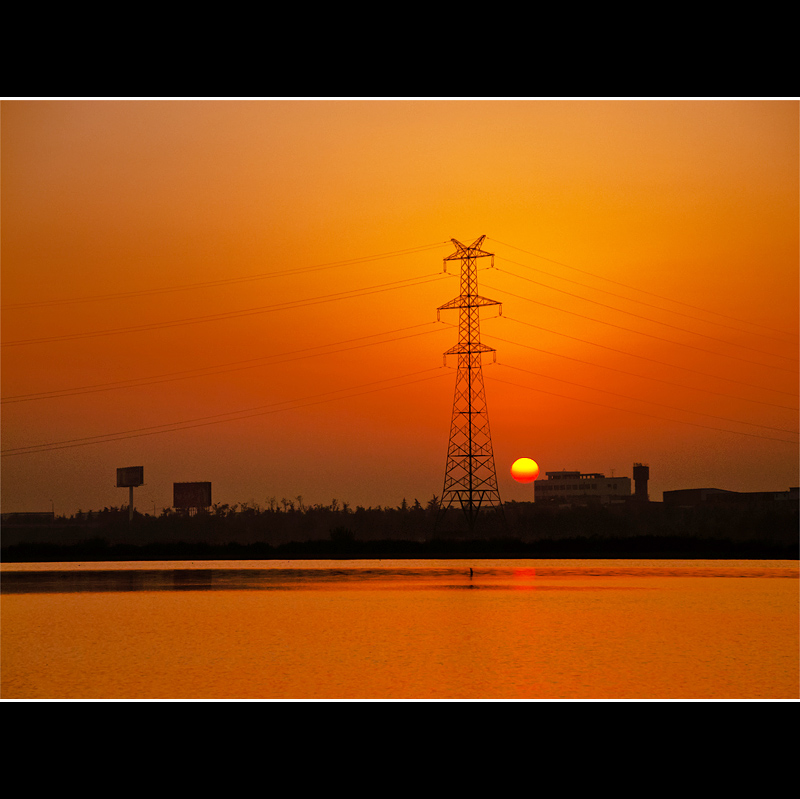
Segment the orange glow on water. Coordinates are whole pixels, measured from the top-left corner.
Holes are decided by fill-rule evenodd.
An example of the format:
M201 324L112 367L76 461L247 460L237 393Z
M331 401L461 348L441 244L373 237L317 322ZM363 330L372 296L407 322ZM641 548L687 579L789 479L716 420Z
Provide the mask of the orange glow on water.
M729 561L725 562L545 561L518 566L516 561L485 562L471 578L461 560L409 568L408 561L364 562L352 568L339 561L280 563L208 562L209 586L173 581L177 563L100 565L101 570L120 568L121 587L110 593L108 572L96 574L97 564L68 571L73 564L49 564L27 568L56 571L50 587L39 593L34 580L15 593L4 577L16 568L3 563L1 692L4 699L468 699L771 699L798 699L798 583L796 562ZM246 572L251 569L277 572L265 591ZM151 572L161 570L166 579L156 582Z

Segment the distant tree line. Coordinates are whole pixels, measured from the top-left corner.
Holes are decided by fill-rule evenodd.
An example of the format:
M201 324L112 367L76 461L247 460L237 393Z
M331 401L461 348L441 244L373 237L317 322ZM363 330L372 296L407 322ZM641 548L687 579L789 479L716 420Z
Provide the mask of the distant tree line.
M383 551L390 541L395 551L431 551L431 547L479 549L483 541L490 550L535 548L539 551L594 549L600 552L614 540L629 549L635 541L682 541L685 549L703 542L730 542L788 553L781 557L796 557L798 546L798 504L793 502L756 503L744 506L707 505L685 508L656 503L635 503L562 507L545 503L505 502L500 515L488 510L470 532L460 510L452 508L441 518L439 497L435 495L426 502L404 500L397 506L361 507L334 499L328 504L305 504L301 495L291 499L270 498L263 503L218 504L196 513L168 508L155 515L135 511L130 522L126 507L109 507L55 518L49 525L27 526L4 525L2 538L3 558L9 557L13 546L25 544L75 545L89 540L108 546L157 546L185 544L217 547L260 547L265 554L282 550L332 552Z

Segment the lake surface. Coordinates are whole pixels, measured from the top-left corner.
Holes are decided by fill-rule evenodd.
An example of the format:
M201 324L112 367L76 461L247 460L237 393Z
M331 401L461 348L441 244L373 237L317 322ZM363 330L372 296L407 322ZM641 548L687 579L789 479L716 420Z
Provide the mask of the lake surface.
M255 561L2 564L0 573L1 670L0 697L10 699L775 699L800 699L800 574L797 561L494 560L415 560L299 561Z

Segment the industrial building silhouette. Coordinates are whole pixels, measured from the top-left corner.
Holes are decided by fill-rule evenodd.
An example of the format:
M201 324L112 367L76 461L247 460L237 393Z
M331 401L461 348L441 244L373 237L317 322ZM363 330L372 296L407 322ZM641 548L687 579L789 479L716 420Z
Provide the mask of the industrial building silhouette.
M649 502L648 486L649 476L649 466L641 463L633 463L633 477L607 476L601 473L587 473L566 470L545 472L546 479L537 481L535 487L535 501L539 503L550 503L560 505L617 504L632 502ZM792 487L784 491L739 492L711 487L668 490L663 491L663 505L675 507L687 507L775 503L800 501L800 488Z
M694 507L700 505L720 505L777 503L793 501L796 505L800 499L800 487L792 487L785 491L747 492L740 492L714 488L700 488L669 490L663 492L663 503L670 506L681 507Z
M636 463L633 466L633 478L612 476L608 477L602 473L582 473L578 471L549 471L545 473L547 479L536 482L535 493L535 501L560 504L621 503L633 500L646 502L650 499L648 493L649 465Z

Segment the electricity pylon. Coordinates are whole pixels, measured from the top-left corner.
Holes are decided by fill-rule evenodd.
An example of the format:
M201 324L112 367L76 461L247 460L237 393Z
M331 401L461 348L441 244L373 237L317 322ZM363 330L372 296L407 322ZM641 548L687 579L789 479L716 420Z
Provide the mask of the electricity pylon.
M460 295L437 308L437 320L442 310L459 309L459 342L444 353L445 363L448 355L457 355L458 366L443 491L436 525L452 505L458 503L465 515L470 532L473 531L481 509L495 507L502 516L502 504L499 493L494 461L481 361L482 354L496 351L480 342L480 307L502 304L479 295L476 260L481 257L491 257L493 266L493 254L480 249L485 236L481 236L473 244L466 246L452 238L457 251L444 259L446 272L448 261L461 260Z

